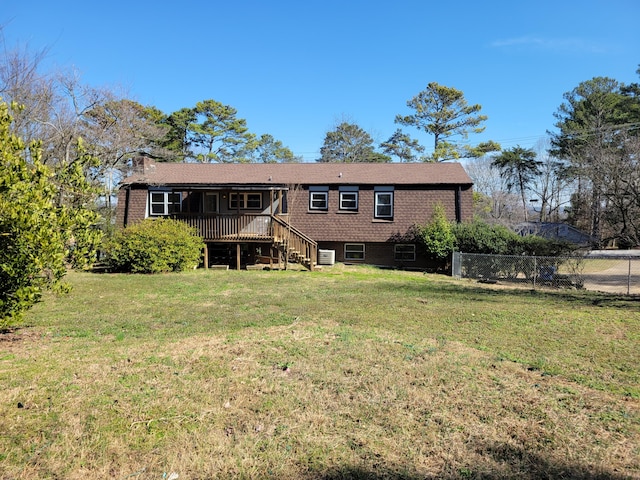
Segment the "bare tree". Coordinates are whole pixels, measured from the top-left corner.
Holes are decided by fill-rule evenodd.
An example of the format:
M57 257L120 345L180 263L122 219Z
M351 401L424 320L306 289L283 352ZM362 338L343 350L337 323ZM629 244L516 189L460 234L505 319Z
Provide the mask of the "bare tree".
M8 104L15 103L20 107L14 111L14 120L11 127L15 134L21 137L27 144L36 139L42 139L47 136L43 121L49 120L51 99L55 96L52 78L41 75L38 71L40 64L47 53L47 49L32 53L25 47L9 48L2 39L3 58L0 62L0 95Z
M46 54L46 50L34 53L25 48L8 49L3 41L4 57L0 59L0 93L7 102L14 102L21 107L15 113L11 129L28 143L39 141L42 162L57 171L62 171L68 166L76 162L81 162L86 174L104 191L103 199L110 219L112 193L130 158L142 153L161 156L160 143L168 128L159 124L153 116L151 109L117 94L113 90L95 88L82 84L78 71L61 71L44 74L40 72L41 63ZM82 149L79 143L80 138L84 140Z
M465 163L465 169L474 182L474 208L475 216L491 224L498 224L512 228L524 220L521 207L519 207L520 200L517 194L509 193L506 180L500 174L500 170L492 164L492 159L488 157L481 157Z
M601 171L602 195L605 200L604 205L604 218L609 229L607 240L617 240L619 246L626 248L634 247L640 245L640 138L625 133L619 150L611 151L604 157Z
M562 206L568 204L570 199L570 189L573 183L570 173L570 165L566 161L556 158L549 153L550 145L549 139L545 138L537 143L534 149L539 163L538 175L532 181L530 187L530 191L532 198L529 200L539 208L539 222L545 222L549 221L556 222L560 221L562 214Z

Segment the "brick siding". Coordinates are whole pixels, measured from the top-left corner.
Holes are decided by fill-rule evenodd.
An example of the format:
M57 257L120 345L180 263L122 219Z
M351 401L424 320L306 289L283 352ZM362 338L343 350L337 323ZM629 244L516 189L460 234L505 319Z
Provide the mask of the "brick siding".
M456 191L451 187L423 189L396 187L394 191L394 215L392 220L374 219L374 188L360 188L359 193L359 207L357 212L339 210L339 192L337 188L329 190L328 211L309 211L309 193L306 189L296 194L295 201L289 203L292 224L311 237L320 242L344 241L351 242L387 242L404 238L415 224L425 224L431 220L434 208L438 203L443 206L448 219L456 221ZM460 221L470 221L473 213L472 191L468 188L460 192Z
M124 188L119 190L118 195L118 205L116 217L116 227L121 228L127 226L145 219L147 215L147 188L133 186L130 188Z

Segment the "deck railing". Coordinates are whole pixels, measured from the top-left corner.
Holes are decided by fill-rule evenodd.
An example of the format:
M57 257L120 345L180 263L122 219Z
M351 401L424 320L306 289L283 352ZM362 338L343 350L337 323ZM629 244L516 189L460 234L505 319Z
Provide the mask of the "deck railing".
M271 225L271 216L263 214L176 214L171 217L185 222L191 226L196 228L205 241L228 240L254 240L263 239L267 241L272 241L273 237L273 233Z
M185 222L196 229L205 241L263 241L273 243L286 250L287 255L294 257L295 261L305 264L312 269L317 262L317 243L312 239L287 222L287 216L275 216L263 214L176 214L171 217Z

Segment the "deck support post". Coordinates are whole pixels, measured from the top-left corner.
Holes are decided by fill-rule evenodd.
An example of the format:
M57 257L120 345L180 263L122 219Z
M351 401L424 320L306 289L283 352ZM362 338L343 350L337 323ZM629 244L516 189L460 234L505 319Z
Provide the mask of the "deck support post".
M207 269L208 269L209 266L208 245L206 242L204 245L204 259L203 257L204 264L204 268Z
M241 247L240 243L237 243L236 246L237 267L237 270L241 270Z

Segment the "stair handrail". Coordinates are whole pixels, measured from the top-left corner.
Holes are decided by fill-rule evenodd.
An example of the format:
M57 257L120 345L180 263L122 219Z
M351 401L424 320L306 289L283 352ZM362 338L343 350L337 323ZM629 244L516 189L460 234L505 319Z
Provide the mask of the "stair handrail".
M283 227L294 233L298 236L312 245L317 247L317 242L308 236L291 224L287 222L276 216L274 216L274 220Z
M274 216L273 218L275 223L280 227L286 230L286 231L289 236L286 240L286 245L287 253L291 242L295 243L300 242L300 246L304 246L304 250L309 254L304 256L309 262L308 269L313 270L317 260L317 253L318 247L317 242L299 230L288 222ZM275 237L275 228L274 230L274 239ZM294 236L291 238L291 233ZM303 261L298 263L304 263Z

